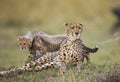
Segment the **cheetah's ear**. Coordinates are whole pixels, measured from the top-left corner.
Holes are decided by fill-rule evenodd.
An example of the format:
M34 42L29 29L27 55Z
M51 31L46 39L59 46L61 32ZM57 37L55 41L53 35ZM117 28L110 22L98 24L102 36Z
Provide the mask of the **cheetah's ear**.
M64 23L64 26L67 27L68 25L68 23Z
M80 27L83 27L83 23L79 23Z

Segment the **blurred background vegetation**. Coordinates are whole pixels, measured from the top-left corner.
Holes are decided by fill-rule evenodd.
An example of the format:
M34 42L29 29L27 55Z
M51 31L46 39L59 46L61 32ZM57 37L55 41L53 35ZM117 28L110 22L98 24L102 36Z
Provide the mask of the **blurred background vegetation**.
M27 33L29 31L34 31L36 30L45 32L49 34L61 34L65 33L64 30L65 30L63 24L66 22L82 22L84 25L84 29L82 37L81 37L86 46L92 47L96 46L94 45L99 43L100 47L99 51L95 54L91 54L91 62L93 62L99 65L100 64L120 64L120 34L119 36L120 31L118 30L114 33L110 33L111 28L114 23L115 21L116 23L117 18L112 14L111 9L115 7L120 6L120 1L118 0L0 0L0 69L7 69L12 66L19 66L23 65L24 62L29 54L28 51L20 51L20 50L17 44L17 38L19 35L23 35Z

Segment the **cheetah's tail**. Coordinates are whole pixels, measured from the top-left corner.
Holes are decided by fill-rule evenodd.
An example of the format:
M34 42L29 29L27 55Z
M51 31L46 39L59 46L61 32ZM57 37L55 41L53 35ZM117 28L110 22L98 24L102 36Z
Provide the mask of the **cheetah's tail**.
M98 44L97 46L96 44L95 48L91 48L84 46L83 47L83 51L84 49L86 53L91 53L89 52L93 53L97 52L99 48Z

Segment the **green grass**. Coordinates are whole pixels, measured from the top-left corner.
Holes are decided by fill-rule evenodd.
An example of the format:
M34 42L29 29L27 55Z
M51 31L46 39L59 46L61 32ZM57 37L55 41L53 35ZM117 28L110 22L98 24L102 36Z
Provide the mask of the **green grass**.
M85 0L61 0L57 1L55 0L51 1L47 0L17 0L19 1L11 0L1 0L0 3L0 56L0 70L7 70L12 67L18 67L24 64L24 62L29 54L29 52L27 51L20 51L20 50L17 44L17 38L19 35L23 35L29 31L38 30L36 31L41 31L45 32L49 34L61 34L65 33L64 30L65 30L63 24L66 22L82 21L84 25L84 30L81 38L85 45L89 47L94 47L97 43L100 47L98 52L94 54L90 54L91 56L91 63L87 65L85 61L84 65L85 65L81 71L81 73L77 73L75 70L75 67L72 67L67 70L65 74L60 74L58 70L53 68L47 69L40 72L34 73L23 73L22 75L18 75L13 77L3 78L0 82L85 82L86 80L90 80L94 82L96 78L98 81L101 77L103 79L99 81L105 82L103 77L107 77L110 75L111 71L119 70L120 69L119 64L120 66L120 39L116 40L116 37L114 37L114 32L112 35L110 32L112 24L116 21L115 17L111 14L110 10L111 8L120 4L120 1L116 0L89 0L91 1ZM12 26L8 23L13 22L13 26ZM117 74L120 72L116 73Z
M94 81L101 82L116 82L114 79L115 78L119 79L118 80L117 82L118 82L119 82L120 66L117 64L107 64L99 65L92 63L88 63L90 64L84 64L84 66L81 71L80 73L76 72L75 67L72 67L67 70L64 74L59 72L58 69L48 68L50 69L43 70L40 72L26 72L20 75L10 76L6 78L7 77L1 78L0 82L1 81L8 82L18 81L19 82L88 82L86 81L92 82L96 82Z
M116 40L115 37L114 37L108 33L109 28L106 27L106 28L93 27L91 28L86 25L90 23L87 23L85 26L82 37L83 42L88 46L90 47L94 47L96 43L97 44L100 45L100 48L98 52L94 54L91 54L91 64L86 65L86 62L84 63L85 65L80 74L75 71L75 67L69 68L66 72L65 74L59 74L59 70L57 69L47 69L37 73L23 73L22 75L12 76L14 77L5 78L1 80L0 81L9 82L17 81L22 82L29 82L27 81L34 82L47 82L45 81L52 82L84 82L88 79L94 82L96 78L97 79L102 78L102 76L98 74L100 73L98 72L102 72L103 76L107 76L107 74L112 68L116 68L120 69L119 67L120 53L120 44L119 42L120 40ZM0 56L0 70L7 70L11 67L17 67L23 65L25 60L26 60L29 53L28 51L20 51L18 45L17 47L16 39L19 34L21 31L21 34L24 34L26 32L22 30L27 28L21 28L20 32L19 32L17 28L11 30L11 28L4 28L1 33L2 37L1 41L2 43L1 42ZM53 31L53 33L47 30L44 32L52 33L50 34L55 34ZM64 30L63 26L61 26L62 28L62 30ZM62 33L64 31L61 31L61 35ZM7 29L7 33L5 32ZM4 38L6 37L8 37L9 38ZM103 79L104 80L99 80L101 81L105 80ZM30 29L32 29L31 27ZM4 37L3 36L6 36Z

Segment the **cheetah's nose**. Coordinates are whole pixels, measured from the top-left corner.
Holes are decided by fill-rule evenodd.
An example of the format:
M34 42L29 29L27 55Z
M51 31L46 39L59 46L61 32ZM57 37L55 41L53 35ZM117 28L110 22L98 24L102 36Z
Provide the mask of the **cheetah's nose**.
M74 33L77 35L80 33L76 32Z

